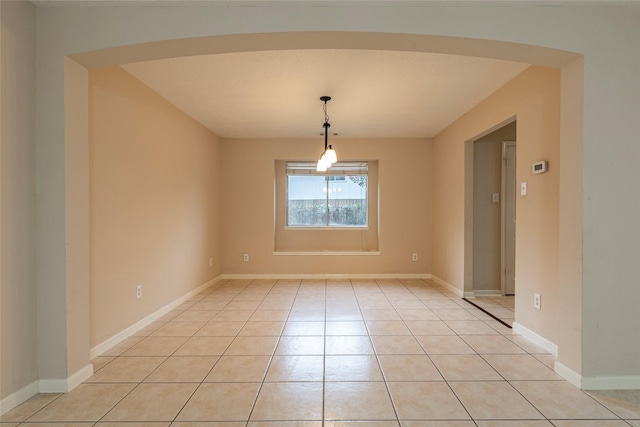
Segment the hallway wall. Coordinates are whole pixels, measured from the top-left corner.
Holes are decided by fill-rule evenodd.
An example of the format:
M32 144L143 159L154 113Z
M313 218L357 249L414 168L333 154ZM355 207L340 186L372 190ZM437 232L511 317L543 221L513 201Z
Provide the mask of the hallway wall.
M220 142L217 136L119 67L93 70L89 74L89 91L91 247L91 347L95 346L143 318L219 275L222 261L220 228L221 212L220 202L221 166ZM136 299L136 287L142 284L142 299ZM211 257L214 265L208 265Z

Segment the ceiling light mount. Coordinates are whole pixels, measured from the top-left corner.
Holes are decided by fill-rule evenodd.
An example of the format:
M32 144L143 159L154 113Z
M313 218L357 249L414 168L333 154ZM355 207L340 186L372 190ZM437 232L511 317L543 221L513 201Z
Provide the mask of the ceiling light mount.
M327 103L331 100L331 96L323 96L319 98L323 103L324 118L325 120L323 124L325 141L324 147L324 151L321 157L318 161L317 166L317 171L323 172L327 170L331 165L337 161L337 156L331 145L328 144L328 130L330 126L329 119L327 112Z

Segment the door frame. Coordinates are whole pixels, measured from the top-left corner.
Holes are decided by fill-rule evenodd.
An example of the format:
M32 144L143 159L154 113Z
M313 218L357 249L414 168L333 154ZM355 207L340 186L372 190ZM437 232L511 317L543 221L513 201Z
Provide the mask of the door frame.
M501 192L502 197L500 198L501 206L501 276L500 274L501 282L501 292L504 297L506 294L506 273L507 275L506 260L507 256L505 248L506 248L506 235L505 231L506 227L506 222L507 196L506 198L507 176L507 156L506 151L508 147L516 147L516 158L517 156L517 146L516 141L502 141ZM516 163L516 177L517 175L517 161ZM514 198L514 205L515 203L515 196ZM514 228L514 234L515 232L515 226Z

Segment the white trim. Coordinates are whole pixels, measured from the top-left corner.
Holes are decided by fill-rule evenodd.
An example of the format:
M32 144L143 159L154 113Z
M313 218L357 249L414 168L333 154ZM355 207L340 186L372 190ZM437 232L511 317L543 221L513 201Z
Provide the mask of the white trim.
M94 367L92 363L90 363L67 378L67 391L71 391L79 385L91 377L94 373Z
M518 323L515 322L512 324L513 332L522 336L537 345L550 352L553 356L557 357L558 353L558 346L545 338L539 335L533 331Z
M29 399L39 393L39 382L37 380L33 382L20 389L14 393L6 397L0 401L0 416L8 412Z
M378 251L274 251L271 255L278 256L380 256L382 252Z
M39 382L39 393L66 393L68 388L68 379L41 379Z
M434 275L431 275L431 280L442 286L443 286L453 293L462 298L466 295L466 293L456 287L452 285L440 278Z
M270 279L395 279L431 279L431 274L395 274L397 273L387 274L382 273L380 274L223 274L221 279L230 280L247 280Z
M502 292L498 289L499 290L475 290L468 292L464 292L464 294L465 298L469 298L480 297L484 296L485 297L500 297L502 296Z
M118 344L128 337L142 329L163 316L181 304L188 300L202 291L220 281L224 277L220 275L207 282L154 312L125 329L90 349L90 360L91 360Z
M369 230L368 224L363 226L283 226L283 229L287 231L358 231Z
M640 389L640 375L629 375L627 376L606 376L586 377L582 377L582 390L635 390Z
M558 361L555 361L554 366L554 371L559 375L570 383L579 388L581 388L582 383L582 379L581 375L569 368L565 365Z

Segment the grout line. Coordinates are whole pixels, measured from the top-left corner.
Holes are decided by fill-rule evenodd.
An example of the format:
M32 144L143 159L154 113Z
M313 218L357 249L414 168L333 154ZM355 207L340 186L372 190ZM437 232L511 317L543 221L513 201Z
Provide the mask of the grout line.
M496 316L478 305L465 298L462 298L463 300L472 305L483 312L510 329L512 329L512 326L508 324L501 319Z

